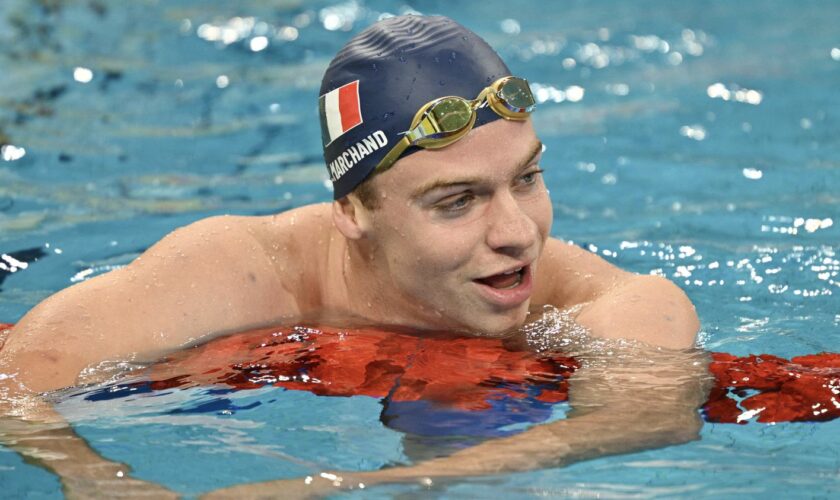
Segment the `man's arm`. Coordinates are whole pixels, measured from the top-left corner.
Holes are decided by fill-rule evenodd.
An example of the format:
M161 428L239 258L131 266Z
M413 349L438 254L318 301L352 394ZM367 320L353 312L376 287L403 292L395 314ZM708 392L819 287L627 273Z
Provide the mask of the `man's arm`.
M34 308L8 333L0 352L0 443L20 453L25 459L58 474L67 496L96 497L112 495L118 491L124 496L147 495L166 497L175 495L157 485L131 478L128 466L109 461L91 448L38 393L73 385L82 369L106 360L151 360L191 342L217 334L280 321L285 314L297 314L295 298L283 287L260 239L252 235L254 218L212 217L173 232L127 266L58 292Z
M19 453L25 461L38 465L58 476L65 496L69 498L102 498L117 495L126 498L142 497L167 498L178 498L175 493L159 485L131 477L128 465L110 461L97 453L52 408L48 403L36 395L15 392L14 388L3 379L0 384L0 444Z
M211 335L240 330L280 321L286 316L298 313L295 298L282 285L273 264L257 238L252 235L244 217L213 217L175 231L152 247L127 267L110 272L64 290L48 298L23 317L13 329L0 355L2 373L14 373L17 381L34 393L73 385L82 369L102 361L125 359L151 360L180 347Z

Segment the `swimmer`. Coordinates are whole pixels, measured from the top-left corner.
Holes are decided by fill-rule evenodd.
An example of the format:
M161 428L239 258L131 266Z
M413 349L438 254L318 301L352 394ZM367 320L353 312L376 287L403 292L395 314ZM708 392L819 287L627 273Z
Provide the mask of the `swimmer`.
M379 21L350 40L331 62L323 78L319 103L325 161L336 200L263 217L215 216L176 230L128 265L56 293L31 310L13 328L0 355L4 411L28 421L60 420L35 394L74 385L82 370L106 360L151 361L169 353L222 335L266 325L312 321L409 327L418 330L459 332L479 336L512 338L547 305L576 312L575 320L597 338L634 340L662 348L685 349L693 347L699 324L693 305L680 289L664 278L629 273L574 245L550 237L552 207L540 167L545 152L531 121L536 105L525 75L514 75L485 40L445 17L399 16ZM579 411L579 416L532 429L515 437L492 440L456 454L409 467L388 469L363 477L368 482L410 481L454 475L476 475L564 464L608 453L621 453L695 439L700 424L695 410L704 398L693 393L666 411L653 405L643 411L621 405L621 395L593 382L591 394L584 385L571 389L571 401L596 401L610 411ZM96 464L111 464L65 428L64 454L75 447L93 477ZM70 485L84 467L60 465L61 460L44 464ZM236 494L278 493L290 485L244 485ZM672 375L686 371L672 365L661 370ZM616 407L624 413L616 431ZM156 486L137 481L139 489Z

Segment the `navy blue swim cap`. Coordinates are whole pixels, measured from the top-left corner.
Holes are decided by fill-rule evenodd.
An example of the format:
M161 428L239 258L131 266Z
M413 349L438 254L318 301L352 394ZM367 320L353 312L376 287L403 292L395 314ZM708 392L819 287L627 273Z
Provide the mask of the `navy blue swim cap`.
M446 96L459 96L472 100L486 87L498 79L512 74L499 56L486 42L474 33L447 17L406 15L387 18L372 25L350 40L329 64L322 81L319 102L324 155L336 199L344 197L363 181L409 128L413 117L422 106L435 99ZM501 118L489 108L479 109L475 127ZM412 146L402 156L415 152L420 149Z

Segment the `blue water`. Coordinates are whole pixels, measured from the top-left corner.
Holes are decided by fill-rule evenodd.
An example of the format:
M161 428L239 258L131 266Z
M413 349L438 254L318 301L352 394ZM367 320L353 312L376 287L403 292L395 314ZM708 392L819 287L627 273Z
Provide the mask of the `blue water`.
M348 37L385 13L446 13L482 35L502 54L515 74L530 78L542 103L533 118L547 150L543 164L555 207L554 235L575 242L634 272L663 274L682 286L697 306L703 324L702 343L707 350L788 356L840 349L840 74L840 4L834 2L714 1L689 4L663 1L578 1L553 4L486 1L477 7L445 2L260 2L143 1L114 3L5 0L0 6L0 143L6 144L0 163L0 252L43 255L26 269L0 274L0 321L15 321L42 298L77 281L125 264L173 228L213 214L265 214L331 198L320 154L316 98L323 68ZM170 415L165 412L210 397L195 389L118 406L69 398L62 409L102 455L131 464L136 474L188 495L243 481L296 476L320 468L370 469L404 460L400 434L379 424L379 403L370 397L326 398L276 389L232 395L238 408L263 401L252 409L225 414ZM839 422L704 426L702 440L678 447L589 461L564 468L460 481L433 492L437 496L762 497L827 498L840 493ZM0 485L13 496L59 497L58 481L5 450L0 452ZM422 489L399 484L367 492L385 497Z

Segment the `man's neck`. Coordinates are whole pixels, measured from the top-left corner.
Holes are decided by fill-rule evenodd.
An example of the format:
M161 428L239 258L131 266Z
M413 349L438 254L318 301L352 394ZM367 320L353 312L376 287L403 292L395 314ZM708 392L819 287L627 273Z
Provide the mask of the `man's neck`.
M387 263L377 252L375 244L366 240L350 241L333 228L331 239L328 273L323 280L325 293L323 307L326 309L343 310L354 316L378 325L395 325L420 328L433 328L435 315L433 311L424 311L422 307L407 298L393 282Z

